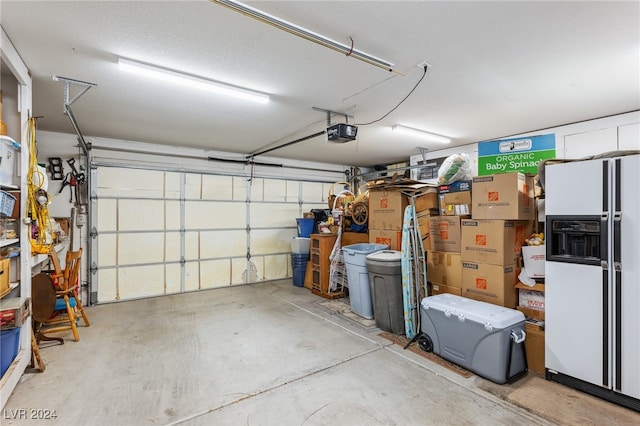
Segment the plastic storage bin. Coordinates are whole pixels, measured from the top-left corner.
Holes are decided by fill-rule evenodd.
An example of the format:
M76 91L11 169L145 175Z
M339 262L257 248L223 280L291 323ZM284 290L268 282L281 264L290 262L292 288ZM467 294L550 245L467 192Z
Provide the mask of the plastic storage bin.
M307 263L310 259L308 251L307 253L298 254L292 253L291 256L291 263L293 274L293 283L295 286L302 287L304 286L304 282L306 271Z
M422 338L421 346L431 346L433 352L442 357L498 384L503 384L521 376L527 371L524 343L526 335L524 314L519 311L450 294L440 294L424 298L421 302L421 326Z
M291 246L291 253L298 254L309 254L310 250L310 238L306 237L292 237Z
M315 219L313 218L296 218L297 224L298 233L298 237L302 237L309 238L313 230Z
M382 330L401 335L405 333L404 308L402 286L402 275L401 252L393 250L383 250L372 253L366 256L366 262L371 290L371 295L374 315L377 327Z
M0 377L6 372L18 353L19 346L20 328L9 329L0 331Z
M364 243L350 245L343 247L343 253L347 277L351 310L358 315L368 319L374 318L368 272L366 264L366 256L377 251L388 249L388 245L382 244L369 244Z

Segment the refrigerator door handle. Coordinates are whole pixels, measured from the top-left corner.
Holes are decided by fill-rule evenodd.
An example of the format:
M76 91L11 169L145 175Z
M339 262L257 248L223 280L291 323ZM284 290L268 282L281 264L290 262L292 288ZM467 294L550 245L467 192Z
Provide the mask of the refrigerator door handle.
M621 270L621 212L617 212L614 216L613 229L613 243L614 241L613 250L613 256L614 268L617 272Z

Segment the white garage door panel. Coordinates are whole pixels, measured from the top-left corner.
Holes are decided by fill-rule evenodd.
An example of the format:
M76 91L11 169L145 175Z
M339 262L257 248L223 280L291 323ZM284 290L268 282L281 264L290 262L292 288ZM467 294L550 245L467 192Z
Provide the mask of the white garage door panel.
M99 283L97 291L98 295L98 301L110 301L117 300L116 269L99 269L97 273L98 284Z
M97 223L97 227L101 232L110 231L115 231L117 228L117 200L109 199L98 199L97 204L97 208L99 212Z
M185 201L185 207L186 229L238 228L246 228L246 208L244 203L232 202L194 201Z
M165 283L166 294L179 293L181 284L181 268L180 264L167 264L164 266L165 270L165 274L166 284Z
M170 199L180 199L180 188L181 174L174 172L165 172L165 185L164 190L165 198Z
M165 172L160 171L133 169L111 168L101 168L98 184L99 194L101 196L135 197L156 198L160 198L164 196L164 176Z
M202 289L229 286L231 282L231 274L230 261L227 259L222 260L200 261L200 288Z
M199 262L187 262L185 265L185 291L191 291L199 289Z
M296 226L296 218L300 217L298 204L288 203L290 204L281 203L273 204L260 202L262 203L251 203L250 219L251 227L253 228L268 227L287 227Z
M126 267L118 268L118 287L120 299L126 299L146 297L165 294L164 267L156 265L150 265L146 266Z
M295 181L286 181L286 200L284 201L288 202L297 203L299 199L300 190L300 186L299 182Z
M264 183L265 179L256 178L251 181L251 200L255 202L260 201L264 201Z
M200 242L200 258L216 258L223 257L246 256L246 230L237 231L201 231L199 240Z
M169 232L165 234L165 260L168 262L179 262L181 257L180 248L180 232Z
M163 262L165 261L164 246L165 248L165 233L133 233L131 234L120 234L118 237L118 265L124 265L141 264Z
M227 176L220 176L202 175L202 194L201 199L206 200L233 200L233 177Z
M282 180L264 180L263 185L263 201L281 202L285 202L287 198L287 188L286 181ZM297 196L297 190L296 193Z
M264 280L269 280L282 279L292 275L289 273L290 267L290 259L289 255L275 255L271 256L264 256L264 272L263 276Z
M265 229L267 230L251 230L251 250L252 256L279 253L291 253L291 238L297 235L297 230Z
M98 255L98 264L104 267L107 267L116 265L116 257L117 249L116 251L117 235L115 234L100 234L97 239L98 247L97 253Z
M232 258L231 261L231 283L236 285L239 284L247 283L245 274L247 267L247 260L239 258ZM257 278L250 281L252 282L257 281Z
M161 230L164 230L164 201L158 200L136 200L124 199L119 201L118 208L118 225L119 231Z
M326 202L329 189L330 185L320 183L306 182L302 182L302 201L310 203L319 203Z
M165 201L165 226L166 230L180 230L180 226L181 208L179 201Z
M199 247L200 243L199 240L200 236L199 232L195 231L186 231L184 241L185 239L185 260L189 261L192 260L197 260L200 258L199 251Z

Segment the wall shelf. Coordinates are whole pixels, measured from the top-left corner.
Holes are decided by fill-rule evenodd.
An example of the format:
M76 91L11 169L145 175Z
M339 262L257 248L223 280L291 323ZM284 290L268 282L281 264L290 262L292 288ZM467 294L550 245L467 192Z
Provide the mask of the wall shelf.
M19 239L15 238L16 239L10 239L0 240L0 247L3 247L11 245L19 242Z

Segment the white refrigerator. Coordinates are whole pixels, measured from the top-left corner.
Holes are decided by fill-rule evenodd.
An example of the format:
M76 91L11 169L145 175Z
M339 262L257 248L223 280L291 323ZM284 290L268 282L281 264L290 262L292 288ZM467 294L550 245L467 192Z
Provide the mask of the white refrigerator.
M546 247L545 276L545 362L547 378L636 410L640 412L640 154L617 157L546 165L544 182L546 203L545 235Z

